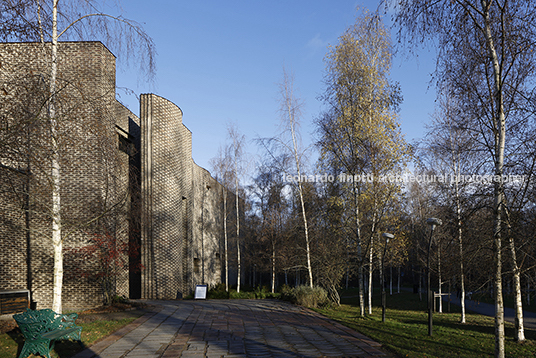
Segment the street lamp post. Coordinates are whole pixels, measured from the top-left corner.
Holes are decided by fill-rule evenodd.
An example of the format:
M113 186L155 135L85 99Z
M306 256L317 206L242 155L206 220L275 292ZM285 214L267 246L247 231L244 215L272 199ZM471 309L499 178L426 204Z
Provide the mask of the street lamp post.
M384 277L384 262L386 254L387 245L389 241L389 240L394 238L394 235L389 233L383 233L382 236L385 239L384 250L382 257L381 268L381 277L382 309L382 322L385 322L386 302L385 282Z
M427 268L428 302L428 335L431 336L433 335L433 297L431 289L431 281L430 262L430 258L432 242L433 234L435 227L442 225L442 220L435 218L430 218L425 222L431 226L431 230L430 235L428 249Z

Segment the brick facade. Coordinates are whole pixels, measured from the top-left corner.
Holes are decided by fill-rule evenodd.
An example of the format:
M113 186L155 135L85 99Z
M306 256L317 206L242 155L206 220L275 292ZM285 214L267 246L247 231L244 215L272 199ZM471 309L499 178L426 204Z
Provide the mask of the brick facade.
M182 123L182 110L171 102L153 94L143 94L141 98L141 186L143 205L143 227L141 236L142 248L142 263L145 268L142 273L142 298L172 299L190 293L197 284L208 283L213 285L221 281L221 264L212 262L219 256L219 249L215 250L220 240L214 228L215 213L219 210L215 201L221 188L208 172L195 164L191 156L192 134ZM213 251L212 255L207 254L209 249ZM201 266L205 265L205 271Z
M182 111L170 101L152 94L141 95L139 118L115 100L115 57L99 42L66 42L59 45L59 70L58 121L60 129L62 219L64 240L64 269L63 304L65 310L97 306L102 302L102 283L87 274L99 264L94 260L85 259L78 254L80 249L86 247L92 236L107 232L116 246L139 246L139 256L121 259L134 263L141 262L143 268L140 272L128 271L128 265L119 268L113 283L116 294L135 297L172 299L190 293L197 283L217 284L222 279L219 248L221 219L218 197L221 187L208 173L193 162L191 152L191 133L182 123ZM0 48L0 95L2 103L9 104L0 109L0 124L14 134L0 140L0 144L9 149L0 154L0 202L3 209L0 225L0 290L29 288L39 308L51 306L53 257L50 233L48 172L49 160L47 121L40 108L46 103L48 47L37 43L1 43ZM200 261L205 271L198 270Z

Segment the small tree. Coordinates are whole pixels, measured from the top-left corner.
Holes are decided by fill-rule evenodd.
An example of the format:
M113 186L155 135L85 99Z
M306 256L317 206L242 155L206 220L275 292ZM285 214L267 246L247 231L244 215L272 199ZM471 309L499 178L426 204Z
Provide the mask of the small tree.
M115 235L109 232L93 234L84 246L79 247L68 250L68 255L81 264L77 266L68 274L73 277L82 277L99 282L103 293L103 305L111 305L115 292L115 285L117 277L122 274L123 270L127 269L131 272L139 271L144 267L139 263L132 263L130 259L138 257L139 245L135 245L131 242L118 242Z
M237 255L237 292L240 292L241 278L241 258L240 237L241 233L240 228L240 184L241 178L246 170L247 164L246 160L245 145L246 143L245 136L239 133L237 128L233 125L228 126L228 137L232 142L229 146L230 172L231 170L232 183L234 187L235 199L236 221L236 233Z
M303 151L300 147L299 134L298 130L302 104L300 100L295 95L293 85L293 78L283 69L283 80L280 85L280 92L281 96L280 103L281 121L282 127L290 132L291 141L291 145L285 145L285 147L291 154L293 158L298 179L296 185L300 203L301 212L304 228L305 244L306 260L306 264L308 275L309 286L313 288L313 278L311 262L311 254L308 222L307 217L304 200L304 191L301 179L303 173L302 168L302 159Z
M228 191L232 184L232 168L231 157L229 151L230 147L226 146L225 148L220 147L217 157L211 159L211 165L215 173L217 179L222 185L222 191L221 196L223 208L223 214L224 258L225 284L226 292L229 292L229 269L228 246L228 231L227 227L228 215Z
M468 219L466 212L470 211L470 191L474 192L474 196L481 195L481 189L474 186L468 189L468 183L459 180L460 176L470 173L475 173L479 164L479 159L476 155L477 151L475 134L464 130L460 123L463 119L463 114L460 107L456 103L454 98L445 95L439 98L437 111L433 116L425 140L421 145L422 149L420 155L423 164L434 173L449 179L432 183L440 190L436 193L442 197L442 202L455 210L455 214L453 220L458 243L459 273L459 279L458 283L461 296L461 323L466 323L465 306L465 271L464 264L465 260L464 249L464 229L462 223Z
M283 159L272 161L268 159L258 167L258 174L255 178L250 190L255 198L256 204L256 213L260 220L260 226L257 230L260 242L266 251L270 261L271 291L275 293L276 277L276 273L278 264L278 256L280 257L283 250L282 243L284 225L288 218L288 203L284 193L284 185L281 169L277 166Z

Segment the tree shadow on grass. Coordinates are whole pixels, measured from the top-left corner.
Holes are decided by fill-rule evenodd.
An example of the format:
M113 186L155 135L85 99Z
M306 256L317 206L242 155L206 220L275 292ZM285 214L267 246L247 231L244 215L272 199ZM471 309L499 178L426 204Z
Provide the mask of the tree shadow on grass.
M366 335L375 337L390 349L398 353L413 352L420 345L416 341L422 342L429 354L436 355L440 357L481 357L490 356L493 352L493 344L494 330L493 319L479 320L473 321L468 316L468 323L464 324L459 323L457 315L449 314L440 314L434 315L434 330L433 337L427 336L427 316L424 312L421 317L405 317L401 315L390 315L388 311L386 325L379 323L378 316L344 320L347 325ZM515 357L536 356L536 352L532 352L532 347L536 350L536 330L525 330L526 342L518 344L514 344L515 327L511 324L507 324L505 330L508 356ZM407 326L407 330L400 330L400 325ZM393 329L392 323L398 328ZM465 340L465 344L458 344Z
M57 340L55 343L54 348L51 352L51 357L67 358L72 356L86 348L86 346L81 342L69 340ZM25 338L21 331L19 327L17 327L5 333L18 345L17 353L15 357L19 357L22 351L25 342Z
M56 342L54 349L58 356L59 357L70 357L83 350L88 347L82 342L70 340L61 340Z
M23 335L19 327L17 327L5 333L13 340L13 341L17 343L18 347L16 357L19 357L20 354L25 340Z
M467 319L467 323L460 323L458 319L453 319L452 314L445 314L435 313L433 326L435 329L442 328L454 330L460 330L484 334L489 334L493 336L495 332L493 317L484 316L487 318L487 322L481 321L476 322L471 319L470 314ZM427 315L420 319L396 317L396 320L404 324L421 325L426 328L428 324L427 317ZM505 327L505 337L515 337L515 328L513 323L506 322ZM525 326L525 338L531 340L536 340L536 330L528 329Z
M364 334L375 335L377 339L398 352L415 350L419 345L415 344L416 340L431 348L429 354L436 354L440 356L462 356L466 357L479 356L490 356L493 352L494 323L492 317L471 313L467 314L467 323L463 324L459 322L461 309L456 306L450 306L454 310L450 313L434 313L434 333L432 338L427 335L428 320L427 311L427 301L419 299L418 295L407 293L388 296L386 318L399 327L382 326L379 320L381 308L375 305L374 310L375 314L361 318L356 316L359 312L359 303L357 297L345 297L342 302L353 309L344 311L355 319L348 319L342 318L348 325ZM515 328L513 324L506 322L505 327L505 332L507 348L511 356L526 356L534 345L536 351L536 330L525 328L526 343L514 344ZM373 304L381 301L379 296L373 295ZM400 330L400 326L407 326L408 329ZM536 356L536 352L534 353L528 356ZM466 344L461 343L466 340ZM474 340L471 344L470 340Z

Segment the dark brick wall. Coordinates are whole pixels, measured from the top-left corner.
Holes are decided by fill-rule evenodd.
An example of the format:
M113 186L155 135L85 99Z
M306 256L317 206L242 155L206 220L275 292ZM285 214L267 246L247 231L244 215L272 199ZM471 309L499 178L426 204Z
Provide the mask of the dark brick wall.
M0 199L2 203L2 214L0 217L0 253L9 253L9 255L3 255L0 267L0 287L12 289L22 289L26 288L27 278L27 247L26 214L25 210L26 206L26 198L27 176L24 171L14 170L4 166L0 166Z
M222 187L211 177L209 172L195 164L192 159L192 133L182 124L182 111L172 102L153 94L143 94L141 98L141 163L142 191L145 227L142 231L142 255L145 268L142 274L143 298L175 298L178 293L185 295L191 293L196 284L215 284L221 282L220 244L223 230L219 193Z
M198 270L194 268L192 285L199 284L206 284L213 286L221 282L222 273L223 241L223 219L221 195L222 193L222 186L213 178L207 170L194 164L193 169L193 188L194 192L193 219L194 225L192 247L192 256L195 263L200 266Z
M187 208L192 199L191 186L191 133L182 124L182 111L176 105L161 97L151 94L143 94L141 98L141 131L142 195L144 199L144 228L142 232L142 256L145 269L142 273L142 296L148 298L176 298L178 292L183 292L184 246L189 237L188 226L183 223L189 221Z
M213 285L221 281L221 243L223 230L220 199L221 187L206 170L196 165L192 159L192 133L182 124L182 110L171 102L153 94L142 94L139 118L115 100L115 58L100 42L66 42L59 45L58 95L57 100L61 161L61 191L64 244L64 269L63 304L65 310L98 306L102 300L102 286L89 273L100 265L95 258L85 258L75 253L81 248L88 246L92 235L109 233L117 245L139 246L139 257L122 256L123 262L140 263L144 266L140 272L128 272L128 266L116 267L117 275L113 284L117 294L135 297L168 299L191 293L196 284L205 283ZM37 43L2 43L0 47L0 99L4 105L0 109L0 122L14 135L0 139L0 205L3 209L0 232L0 289L29 288L39 308L51 306L53 262L50 228L50 193L49 184L50 160L49 131L46 113L42 109L47 97L49 73L48 52L50 48ZM83 224L97 217L90 225ZM199 272L199 263L205 269Z
M128 127L128 117L135 117L129 113L116 114L115 85L115 58L100 42L84 42L80 43L60 43L59 54L57 111L58 116L61 174L61 196L64 243L64 268L63 305L65 310L100 305L102 298L101 286L93 277L80 274L93 271L92 262L72 254L73 250L87 245L89 237L104 230L109 231L118 244L128 239L128 205L118 206L111 210L112 206L125 198L128 187L129 156L118 151L118 131L116 124ZM3 123L19 121L24 116L31 135L30 144L9 158L0 158L7 167L22 169L27 168L26 157L30 154L31 179L29 187L31 219L19 236L2 230L0 239L2 243L13 240L11 245L0 253L1 265L15 257L18 263L11 276L19 280L7 280L3 274L0 278L0 289L31 288L34 300L38 302L38 307L50 307L52 300L52 279L53 261L50 237L49 145L49 133L45 111L39 111L47 92L49 73L46 59L50 47L35 43L0 44L0 62L4 70L0 72L2 83L2 102L11 104L4 107L0 115ZM5 188L7 182L2 181L1 205L10 209L3 213L4 219L11 217L24 218L24 211L14 204L13 188ZM121 272L115 283L119 293L128 293L128 272ZM26 259L27 236L28 228L30 237L31 268L31 281L27 282ZM100 215L101 219L90 225L83 224ZM102 215L109 210L110 215Z

